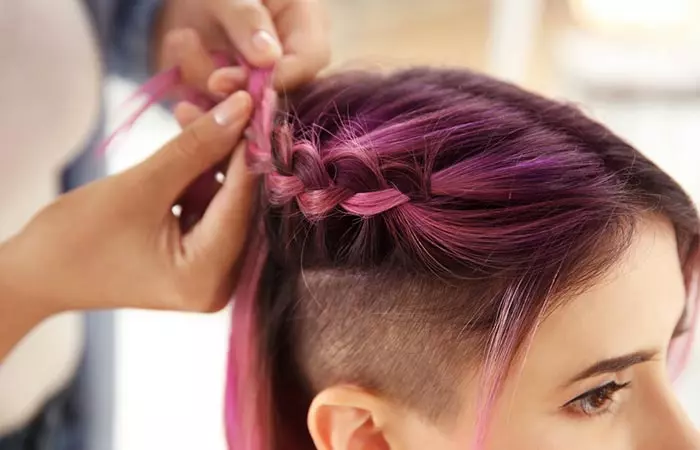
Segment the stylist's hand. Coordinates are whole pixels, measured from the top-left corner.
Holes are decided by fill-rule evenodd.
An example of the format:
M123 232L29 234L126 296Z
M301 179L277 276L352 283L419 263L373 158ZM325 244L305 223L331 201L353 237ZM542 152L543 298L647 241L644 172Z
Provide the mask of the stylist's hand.
M223 93L231 92L244 86L246 78L245 70L239 67L220 69L213 85L207 82L217 67L210 55L214 52L221 52L231 57L240 54L253 66L264 68L277 63L275 85L278 90L292 89L300 84L310 80L329 62L330 54L327 17L321 0L165 0L165 5L158 22L155 40L155 69L161 70L179 65L186 84L197 89L202 94L212 91Z
M18 299L12 313L30 308L40 317L66 310L127 307L205 312L218 310L227 304L234 282L233 269L244 247L250 214L254 177L247 172L241 136L251 114L251 98L246 92L238 92L210 112L199 117L149 159L125 172L88 185L65 195L39 213L20 234L0 247L0 285L3 289L3 301ZM225 180L199 221L186 232L171 211L172 206L180 202L190 186L206 172L232 154Z

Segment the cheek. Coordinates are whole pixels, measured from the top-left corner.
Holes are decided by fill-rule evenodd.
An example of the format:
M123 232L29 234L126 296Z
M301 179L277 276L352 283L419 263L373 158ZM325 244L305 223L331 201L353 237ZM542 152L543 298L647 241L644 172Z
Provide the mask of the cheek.
M534 413L529 415L513 414L506 418L497 419L492 429L491 440L485 450L510 450L516 448L520 450L597 450L601 449L610 450L631 450L635 448L633 439L632 427L628 426L626 418L622 417L614 418L606 417L591 419L576 419L564 416L554 416L538 415Z
M483 450L601 450L631 450L635 448L631 443L632 418L626 414L629 404L624 404L619 413L590 418L576 417L559 410L557 404L547 401L534 382L526 377L521 378L519 383L507 382L491 417L488 444Z

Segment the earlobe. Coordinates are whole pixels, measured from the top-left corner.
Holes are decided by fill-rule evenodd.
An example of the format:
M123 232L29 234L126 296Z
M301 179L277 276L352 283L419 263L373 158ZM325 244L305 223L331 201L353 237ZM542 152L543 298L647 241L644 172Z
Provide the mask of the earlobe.
M309 430L317 450L389 450L391 447L384 432L384 423L386 416L384 412L387 407L383 400L358 388L350 386L334 386L323 391L314 398L307 418Z

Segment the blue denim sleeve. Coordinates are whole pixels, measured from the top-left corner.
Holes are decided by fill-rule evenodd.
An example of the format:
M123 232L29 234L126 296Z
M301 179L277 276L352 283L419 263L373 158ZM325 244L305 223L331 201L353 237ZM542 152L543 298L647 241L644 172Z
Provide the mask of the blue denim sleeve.
M151 56L151 41L158 12L164 0L85 0L88 10L91 14L97 35L99 39L106 68L110 73L129 78L137 82L141 82L148 78L151 73L150 66Z

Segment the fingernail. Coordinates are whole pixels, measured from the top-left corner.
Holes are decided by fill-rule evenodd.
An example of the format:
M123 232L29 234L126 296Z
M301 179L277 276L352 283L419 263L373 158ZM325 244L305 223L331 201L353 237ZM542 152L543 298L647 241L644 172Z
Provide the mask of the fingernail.
M282 49L279 43L270 33L265 30L258 30L252 37L252 42L254 47L259 51L267 54L276 58L282 57Z
M249 96L244 92L241 91L236 93L226 100L216 106L214 110L214 119L216 123L222 126L228 126L235 122L236 120L248 106L249 101Z

